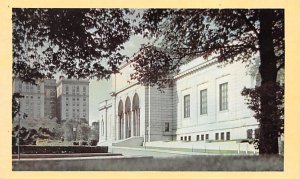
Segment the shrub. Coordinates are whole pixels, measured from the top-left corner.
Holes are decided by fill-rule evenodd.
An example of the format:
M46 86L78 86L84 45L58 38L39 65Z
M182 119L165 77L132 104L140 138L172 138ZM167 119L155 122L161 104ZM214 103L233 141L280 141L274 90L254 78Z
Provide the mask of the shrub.
M98 140L90 140L89 143L90 146L97 146Z
M88 142L86 141L82 141L81 140L80 145L88 145Z
M108 147L106 146L22 146L21 144L20 148L20 152L23 154L54 154L73 153L107 153L108 151ZM18 148L17 146L13 146L12 151L13 154L17 154L18 150Z

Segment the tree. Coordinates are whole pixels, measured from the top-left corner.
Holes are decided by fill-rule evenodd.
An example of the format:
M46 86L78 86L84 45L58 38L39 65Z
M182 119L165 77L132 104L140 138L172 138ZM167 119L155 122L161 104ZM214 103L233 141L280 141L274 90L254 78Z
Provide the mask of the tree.
M210 56L215 56L219 62L226 63L232 63L236 61L251 63L251 59L255 54L259 54L260 60L259 72L262 80L260 90L256 90L259 95L260 114L258 119L260 127L259 150L260 154L278 154L278 135L284 130L281 130L283 122L278 122L282 119L274 112L278 110L278 103L276 102L277 90L277 74L279 69L284 68L284 11L281 9L149 9L142 13L142 20L136 29L136 33L140 33L149 38L153 38L157 39L154 43L143 46L140 53L135 56L132 61L135 71L131 78L138 79L142 84L155 85L158 83L160 87L168 84L172 81L167 81L169 73L175 73L179 66L198 56L202 56L206 58ZM158 75L151 70L151 67L158 69L167 69L165 72L159 71ZM157 77L156 81L149 80L149 75ZM140 66L150 68L150 70L141 70ZM154 62L153 57L160 60Z
M129 21L126 15L131 13L128 9L45 9L23 8L15 8L13 11L12 23L13 21L13 72L14 76L20 78L24 81L28 82L35 83L35 79L48 78L52 77L57 72L62 72L70 78L95 78L100 79L109 77L111 73L117 72L117 66L127 58L119 52L124 48L123 45L130 37L131 27Z

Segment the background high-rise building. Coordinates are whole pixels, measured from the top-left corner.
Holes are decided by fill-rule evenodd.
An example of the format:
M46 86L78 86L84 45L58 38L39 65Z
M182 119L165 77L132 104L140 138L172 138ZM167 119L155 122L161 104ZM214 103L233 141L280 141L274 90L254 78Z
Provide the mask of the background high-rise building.
M57 83L57 110L59 118L62 121L73 120L86 119L87 122L89 122L89 80L85 80L65 79L62 75Z
M22 82L20 79L16 78L13 81L13 92L16 93L20 93L23 97L24 98L20 98L20 114L27 114L27 119L43 119L45 118L50 119L56 117L56 83L55 79L47 79L39 81L38 80L36 85L28 83Z
M13 93L19 93L24 97L20 99L20 114L27 114L27 119L32 120L47 119L51 119L56 118L61 121L85 119L89 123L89 81L87 80L65 79L61 76L57 84L55 79L45 79L37 81L36 85L24 82L17 78L14 78L13 83Z

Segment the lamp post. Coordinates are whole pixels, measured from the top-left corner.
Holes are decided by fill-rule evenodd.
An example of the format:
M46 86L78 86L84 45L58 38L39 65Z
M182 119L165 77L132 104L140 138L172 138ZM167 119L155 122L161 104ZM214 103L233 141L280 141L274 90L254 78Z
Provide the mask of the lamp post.
M74 137L74 141L76 141L76 134L77 128L75 127L73 127Z

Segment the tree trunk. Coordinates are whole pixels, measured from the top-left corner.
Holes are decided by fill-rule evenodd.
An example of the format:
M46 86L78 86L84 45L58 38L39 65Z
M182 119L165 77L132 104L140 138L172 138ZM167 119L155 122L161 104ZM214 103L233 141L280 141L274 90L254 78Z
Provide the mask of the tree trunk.
M262 81L261 82L262 91L261 98L261 115L260 124L259 147L259 154L278 154L278 120L274 112L278 109L275 102L276 98L276 89L275 89L277 73L276 62L274 48L272 34L273 10L261 10L259 15L260 23L259 45L259 49L261 62L259 69L261 76Z

